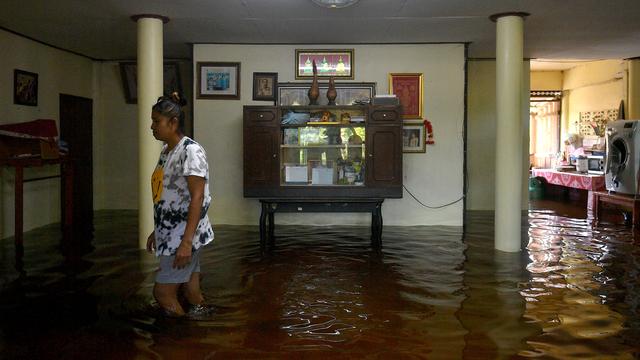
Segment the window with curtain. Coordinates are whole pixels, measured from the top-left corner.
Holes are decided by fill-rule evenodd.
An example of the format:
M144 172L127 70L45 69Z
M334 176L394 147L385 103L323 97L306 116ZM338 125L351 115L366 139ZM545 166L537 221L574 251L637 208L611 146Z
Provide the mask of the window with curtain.
M538 168L550 168L552 165L552 160L560 150L560 121L561 107L560 92L538 92L543 94L537 96L534 91L530 100L530 161L532 166Z

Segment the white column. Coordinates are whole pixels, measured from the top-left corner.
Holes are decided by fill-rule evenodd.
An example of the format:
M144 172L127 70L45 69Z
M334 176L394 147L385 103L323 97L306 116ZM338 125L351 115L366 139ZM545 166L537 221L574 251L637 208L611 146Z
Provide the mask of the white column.
M137 22L137 91L138 113L138 147L139 161L138 174L139 244L140 248L145 248L147 238L153 229L153 206L151 194L151 176L158 158L161 147L161 143L154 138L150 129L151 121L151 109L163 92L163 23L169 19L155 15L136 15L131 18Z
M627 109L626 119L635 120L640 119L640 59L635 58L630 60L629 59L628 68L628 96Z
M523 13L506 13L491 16L492 20L497 22L496 50L496 84L497 98L495 198L495 241L494 245L497 250L512 252L520 251L521 241L521 218L523 173L519 170L523 168L523 148L521 116L522 96L523 56L523 17L528 15Z

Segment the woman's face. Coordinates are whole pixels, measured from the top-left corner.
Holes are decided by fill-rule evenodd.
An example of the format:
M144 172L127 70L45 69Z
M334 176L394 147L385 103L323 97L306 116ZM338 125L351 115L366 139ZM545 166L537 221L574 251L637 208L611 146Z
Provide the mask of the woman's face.
M163 115L156 111L152 111L152 121L151 128L154 137L158 140L163 141L167 141L176 131L177 127L174 125L177 123L167 116Z

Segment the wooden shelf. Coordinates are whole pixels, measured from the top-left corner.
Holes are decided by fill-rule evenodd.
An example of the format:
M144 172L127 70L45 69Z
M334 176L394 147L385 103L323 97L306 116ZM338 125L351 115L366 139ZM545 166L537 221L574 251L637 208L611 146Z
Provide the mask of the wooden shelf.
M328 145L290 145L284 144L279 146L282 148L290 148L294 149L299 148L346 148L344 147L351 148L360 148L364 147L364 144L357 144L359 145L354 144Z
M280 108L284 110L293 110L297 111L304 110L318 111L323 110L327 111L336 110L355 110L364 111L369 105L294 105L290 106L281 106Z
M317 126L328 127L343 127L347 128L354 127L364 127L366 124L363 122L356 122L345 124L334 122L329 123L327 122L308 122L303 124L281 124L281 128L286 128L309 127L313 127Z

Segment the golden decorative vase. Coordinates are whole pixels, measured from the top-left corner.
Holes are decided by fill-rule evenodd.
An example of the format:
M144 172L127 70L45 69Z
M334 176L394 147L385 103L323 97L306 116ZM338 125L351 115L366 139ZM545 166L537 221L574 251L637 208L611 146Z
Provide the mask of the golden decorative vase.
M336 101L337 93L333 77L330 77L329 81L329 85L326 96L327 96L328 101L328 105L336 105L335 99Z
M317 105L317 101L319 96L319 87L317 75L317 69L316 64L314 59L312 63L313 71L313 79L312 84L308 92L309 104L312 105Z

